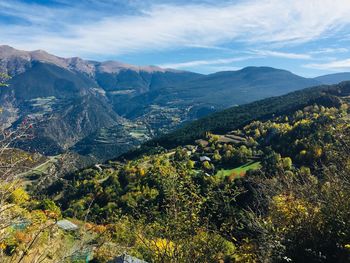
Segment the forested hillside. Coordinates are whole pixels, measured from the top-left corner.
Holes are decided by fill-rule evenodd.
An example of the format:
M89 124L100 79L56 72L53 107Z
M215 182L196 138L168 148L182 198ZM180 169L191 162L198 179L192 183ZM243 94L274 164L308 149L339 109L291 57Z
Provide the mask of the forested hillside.
M238 107L214 115L186 127L201 127L184 140L187 144L148 154L121 162L113 161L68 175L42 188L28 188L29 192L38 199L48 198L54 201L64 217L88 221L99 226L102 242L94 251L94 262L105 262L112 258L115 251L122 251L150 262L348 262L350 258L349 206L350 192L349 180L350 134L349 103L350 83L343 83L335 86L314 88L244 106L251 109L246 115L241 114ZM257 111L254 105L259 105L261 112ZM209 123L207 131L202 123Z
M268 119L272 117L276 114L284 114L314 103L326 106L340 103L338 96L344 96L348 93L349 87L349 82L344 82L338 85L328 86L318 86L290 93L282 96L270 98L239 106L234 107L215 113L209 115L196 121L191 122L184 125L180 128L163 136L160 136L143 144L140 149L135 149L124 156L132 156L144 153L157 147L166 148L170 148L193 142L197 138L204 136L206 132L227 132L234 129L239 128L248 123L254 120L263 119Z
M77 57L63 58L48 53L42 50L30 51L18 50L6 45L0 45L0 72L10 75L9 88L0 90L0 102L4 107L0 119L2 128L14 128L25 119L32 122L36 140L28 140L19 145L22 149L47 155L56 155L69 151L85 161L104 161L118 156L150 139L173 131L185 123L204 117L211 113L231 107L313 86L347 79L348 74L324 76L318 79L302 77L285 70L268 67L247 67L240 70L218 72L206 75L192 72L161 68L154 66L136 66L114 61L106 61L102 62L86 60Z
M0 0L0 263L350 263L350 0L72 0Z

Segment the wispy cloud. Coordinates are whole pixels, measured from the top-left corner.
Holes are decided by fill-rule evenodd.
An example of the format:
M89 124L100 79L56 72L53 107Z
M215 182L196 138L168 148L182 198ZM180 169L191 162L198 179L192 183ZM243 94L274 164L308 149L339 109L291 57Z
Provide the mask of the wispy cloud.
M251 56L248 56L244 57L224 58L217 59L201 60L188 61L186 62L174 63L170 63L158 65L159 66L165 68L181 69L186 68L191 68L201 66L206 66L231 64L231 63L236 62L247 60L256 57Z
M276 51L266 50L252 50L251 52L258 55L268 57L276 57L292 59L298 59L307 60L312 58L313 57L309 54L304 54L285 52Z
M210 69L217 68L240 68L235 66L221 66L231 64L235 62L239 62L254 59L269 57L277 57L290 59L307 60L311 59L313 57L309 54L304 54L284 52L268 50L251 50L249 51L241 51L242 54L249 54L246 56L234 57L226 58L222 58L202 60L194 60L182 62L161 64L157 66L166 68L183 69L188 69L195 68L199 66L209 66L206 68L212 68Z
M112 9L106 14L101 14L98 8L67 5L48 7L27 4L17 1L0 1L0 13L13 16L24 20L28 23L13 25L0 25L0 31L1 41L25 49L33 49L42 48L61 55L116 55L148 50L149 51L172 49L188 46L202 46L213 47L232 42L243 43L248 46L258 43L289 45L297 44L331 36L350 24L350 0L283 0L253 0L233 2L224 2L215 5L210 1L205 2L197 1L186 4L162 3L158 1L148 7L135 5L132 12L125 12L121 14ZM297 59L307 59L307 55L270 52L266 55ZM78 19L81 14L82 18Z
M323 48L316 50L310 52L310 54L323 54L340 53L344 53L349 51L349 49L347 48L342 47L340 48Z
M350 70L350 59L346 59L342 60L338 60L325 63L311 63L303 65L306 68L316 69L323 70L335 71L344 70Z

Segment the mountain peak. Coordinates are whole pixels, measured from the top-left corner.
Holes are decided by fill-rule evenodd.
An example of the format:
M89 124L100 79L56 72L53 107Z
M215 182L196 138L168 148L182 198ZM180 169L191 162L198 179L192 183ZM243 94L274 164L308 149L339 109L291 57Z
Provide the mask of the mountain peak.
M10 46L6 45L0 45L0 60L8 60L12 58L19 58L27 62L36 61L53 64L60 67L71 70L82 72L92 76L97 71L107 73L118 73L122 70L131 70L139 72L143 71L144 72L152 73L157 72L181 72L174 70L169 69L165 69L155 66L139 66L128 64L122 62L116 61L107 61L101 62L85 60L81 58L77 57L68 58L64 58L53 55L43 50L25 51L16 49Z
M28 52L32 61L37 61L54 64L61 67L68 68L69 66L68 60L64 58L59 57L51 54L43 50L37 50L33 51L30 51Z
M139 72L145 72L149 73L160 72L184 72L182 71L171 69L167 69L152 65L146 66L138 66L125 63L118 61L108 60L110 61L106 61L99 63L98 62L98 67L102 72L111 73L117 73L122 70L131 70Z
M20 50L18 50L10 46L6 45L0 45L0 59L8 58L16 56L23 57L27 57L29 56L28 52Z
M8 45L0 45L0 50L16 50L14 48Z

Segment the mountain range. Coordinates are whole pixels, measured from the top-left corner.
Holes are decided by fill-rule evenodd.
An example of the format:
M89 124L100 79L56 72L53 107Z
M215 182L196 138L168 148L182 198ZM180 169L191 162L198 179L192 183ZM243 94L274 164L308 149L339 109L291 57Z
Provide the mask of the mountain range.
M219 72L207 75L152 66L136 66L114 61L97 62L78 58L62 58L43 51L21 51L5 45L0 47L0 72L10 75L9 87L0 90L0 100L3 110L0 119L3 128L15 127L25 120L33 123L35 137L20 142L19 146L27 150L38 151L46 155L55 155L68 150L73 151L83 156L99 160L106 160L117 156L147 140L176 129L184 123L203 117L213 112L237 105L249 103L261 99L281 95L304 88L324 84L331 84L350 79L350 73L333 74L314 78L305 78L284 70L267 67L248 67L241 70Z

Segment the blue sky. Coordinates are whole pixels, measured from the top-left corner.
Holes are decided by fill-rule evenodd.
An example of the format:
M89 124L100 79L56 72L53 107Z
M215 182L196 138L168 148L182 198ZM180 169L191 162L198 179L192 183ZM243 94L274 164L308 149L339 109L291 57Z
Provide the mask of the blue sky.
M268 66L287 69L304 76L313 76L350 70L350 0L168 0L87 0L83 1L63 0L0 0L0 44L6 44L24 50L33 50L42 49L59 56L67 57L74 56L101 61L106 60L117 60L132 64L143 65L152 65L208 73L224 70L235 70L248 66Z

